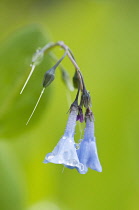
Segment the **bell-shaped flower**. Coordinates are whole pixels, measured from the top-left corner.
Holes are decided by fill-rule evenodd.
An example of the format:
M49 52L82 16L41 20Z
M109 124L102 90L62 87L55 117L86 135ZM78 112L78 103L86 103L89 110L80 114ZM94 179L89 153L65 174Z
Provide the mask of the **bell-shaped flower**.
M84 138L79 145L79 149L77 151L78 156L80 163L82 163L84 165L84 169L82 170L81 171L78 167L77 169L79 173L83 174L87 173L88 169L89 168L90 168L99 172L102 172L102 168L99 160L97 152L96 141L94 135L94 122L93 117L91 120L90 116L86 116L86 126L84 136Z
M49 162L57 164L62 164L70 168L75 167L79 169L81 171L83 170L83 166L79 161L77 153L75 146L74 137L75 128L76 124L76 120L78 111L78 109L75 105L71 106L70 112L67 124L64 135L62 137L52 152L47 154L45 158L44 163L49 163Z

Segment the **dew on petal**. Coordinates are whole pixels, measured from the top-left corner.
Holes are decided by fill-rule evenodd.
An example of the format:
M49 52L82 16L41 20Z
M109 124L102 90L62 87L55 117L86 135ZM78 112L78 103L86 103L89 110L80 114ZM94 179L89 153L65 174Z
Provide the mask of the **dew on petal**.
M81 162L79 165L80 170L83 171L84 170L84 166Z
M55 157L52 155L51 155L47 157L47 160L49 160Z
M80 147L80 144L78 143L77 144L76 142L75 147L77 151Z

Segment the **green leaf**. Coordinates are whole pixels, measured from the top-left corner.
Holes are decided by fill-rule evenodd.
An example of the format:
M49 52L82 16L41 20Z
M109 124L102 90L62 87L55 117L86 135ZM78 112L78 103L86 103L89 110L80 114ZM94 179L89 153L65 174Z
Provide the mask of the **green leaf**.
M43 62L38 66L36 68L24 91L21 96L20 93L21 89L31 69L30 65L32 56L35 52L37 48L44 46L48 41L42 33L40 28L36 26L29 26L17 32L6 42L2 45L0 52L0 99L0 136L10 138L21 134L31 128L40 119L43 112L46 107L46 96L48 101L49 97L50 87L43 96L39 105L28 127L26 123L36 103L40 93L42 89L42 84L44 73L46 70L50 68L50 64L49 57L45 55Z

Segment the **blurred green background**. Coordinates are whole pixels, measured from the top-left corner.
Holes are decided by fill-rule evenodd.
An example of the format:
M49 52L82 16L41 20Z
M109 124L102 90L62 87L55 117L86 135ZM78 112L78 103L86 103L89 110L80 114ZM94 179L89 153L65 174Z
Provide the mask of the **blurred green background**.
M139 46L139 2L134 0L125 1L85 0L78 1L36 0L20 1L0 0L0 7L0 130L0 210L85 210L139 210L139 204L139 127L139 60L138 56ZM25 125L41 91L44 72L50 68L53 64L47 55L44 60L36 69L23 94L19 95L22 86L30 70L31 57L38 47L42 47L49 41L57 41L62 39L72 50L84 76L87 88L91 93L95 118L95 132L99 155L103 169L102 174L91 170L85 175L78 174L76 170L63 169L61 165L50 164L46 165L42 163L46 154L52 150L62 135L64 131L68 115L66 113L70 107L67 101L67 90L62 82L59 70L57 70L55 81L47 89L35 113L28 126ZM72 76L74 72L74 68L66 58L63 63ZM69 93L68 98L74 99L76 91ZM60 56L63 51L56 50L56 55Z

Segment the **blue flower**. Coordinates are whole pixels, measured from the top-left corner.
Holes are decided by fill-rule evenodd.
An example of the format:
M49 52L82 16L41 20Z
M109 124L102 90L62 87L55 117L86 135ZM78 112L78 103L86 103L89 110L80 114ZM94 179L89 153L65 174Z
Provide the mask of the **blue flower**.
M67 167L71 168L75 167L79 169L78 170L82 171L83 170L83 166L79 161L77 153L75 146L74 137L75 128L76 124L77 113L78 109L76 106L72 106L70 112L67 124L64 135L63 136L58 143L52 152L47 154L45 158L44 163L49 163L49 162L57 164L62 164L66 166Z
M87 173L88 169L89 168L90 168L99 172L102 172L102 168L99 160L97 152L96 141L94 135L94 122L93 118L92 121L88 115L86 118L86 126L84 135L84 139L82 141L79 145L79 149L77 151L78 156L80 163L82 163L84 167L83 171L78 168L77 169L79 173L83 174Z

